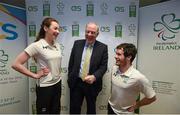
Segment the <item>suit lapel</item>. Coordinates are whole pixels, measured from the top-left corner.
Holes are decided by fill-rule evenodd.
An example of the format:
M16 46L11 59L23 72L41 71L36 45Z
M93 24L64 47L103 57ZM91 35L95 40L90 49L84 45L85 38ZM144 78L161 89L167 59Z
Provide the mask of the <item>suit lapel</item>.
M83 40L79 45L80 49L79 47L80 51L78 52L81 52L82 55L85 43L85 40Z
M80 67L82 56L82 55L85 43L85 40L83 40L78 44L77 48L78 47L79 50L78 53L79 51L78 56L79 60L78 58L77 60Z

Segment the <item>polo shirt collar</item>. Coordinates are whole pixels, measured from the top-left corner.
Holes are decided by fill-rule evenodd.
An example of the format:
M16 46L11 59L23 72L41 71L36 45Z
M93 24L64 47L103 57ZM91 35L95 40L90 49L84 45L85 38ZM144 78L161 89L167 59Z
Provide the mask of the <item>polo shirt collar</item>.
M134 68L132 64L125 73L121 73L119 69L119 74L124 77L130 77L133 69Z
M54 42L55 43L51 46L45 41L47 40L43 39L40 39L41 43L42 43L43 47L50 47L54 46L52 47L56 47L56 43Z

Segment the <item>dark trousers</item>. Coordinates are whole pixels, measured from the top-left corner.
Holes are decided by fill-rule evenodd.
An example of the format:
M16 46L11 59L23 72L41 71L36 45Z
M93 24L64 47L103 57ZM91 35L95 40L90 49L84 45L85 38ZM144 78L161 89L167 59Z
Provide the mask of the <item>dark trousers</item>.
M36 86L36 97L37 95L36 104L37 114L60 114L60 106L61 90L61 80L60 82L52 86L44 87L40 87Z
M109 103L108 104L108 115L113 114L115 114Z
M70 114L80 114L81 112L81 108L83 101L84 97L85 97L87 104L87 114L96 114L96 99L98 94L96 93L95 92L93 87L92 86L92 85L85 83L79 78L78 81L77 85L72 89L70 89Z

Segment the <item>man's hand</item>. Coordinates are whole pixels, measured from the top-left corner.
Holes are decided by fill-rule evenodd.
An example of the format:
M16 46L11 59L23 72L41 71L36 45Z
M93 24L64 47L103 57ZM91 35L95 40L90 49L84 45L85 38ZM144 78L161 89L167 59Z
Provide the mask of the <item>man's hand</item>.
M84 80L84 82L88 83L89 84L93 84L96 80L95 76L93 75L87 75Z

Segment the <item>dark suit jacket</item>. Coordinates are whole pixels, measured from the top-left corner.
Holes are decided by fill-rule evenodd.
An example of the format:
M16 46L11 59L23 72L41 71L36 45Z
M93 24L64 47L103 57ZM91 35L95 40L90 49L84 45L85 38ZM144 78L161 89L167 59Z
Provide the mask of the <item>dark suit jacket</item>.
M96 93L98 93L102 88L102 78L105 73L107 69L108 61L108 50L107 45L104 44L96 40L94 44L92 55L90 61L89 75L94 75L96 78L96 80L92 85ZM77 81L79 77L80 67L82 55L86 40L78 40L76 41L75 41L71 52L68 69L68 85L71 91L77 84Z

